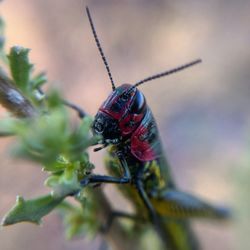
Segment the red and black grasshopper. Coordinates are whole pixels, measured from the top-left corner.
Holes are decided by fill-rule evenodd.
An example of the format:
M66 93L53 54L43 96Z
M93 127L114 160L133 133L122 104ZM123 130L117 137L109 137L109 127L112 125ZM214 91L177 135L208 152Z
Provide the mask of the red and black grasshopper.
M198 245L186 219L193 217L222 218L227 218L229 214L227 210L223 208L213 206L191 195L178 190L171 175L169 166L164 156L157 127L155 120L143 94L137 87L144 83L182 70L201 62L199 59L171 70L148 77L134 84L124 84L118 87L115 86L110 70L97 36L89 10L86 8L91 27L97 46L107 70L112 86L112 92L99 109L95 117L93 124L93 133L102 137L100 149L109 146L109 154L106 160L108 171L113 174L109 176L92 174L81 181L82 185L84 186L90 183L108 183L127 184L122 187L123 193L135 204L136 216L152 222L160 236L167 242L169 249L178 250L182 250L199 249ZM126 216L125 213L117 213L115 215ZM84 116L84 112L80 112L80 116ZM78 112L78 108L74 107Z

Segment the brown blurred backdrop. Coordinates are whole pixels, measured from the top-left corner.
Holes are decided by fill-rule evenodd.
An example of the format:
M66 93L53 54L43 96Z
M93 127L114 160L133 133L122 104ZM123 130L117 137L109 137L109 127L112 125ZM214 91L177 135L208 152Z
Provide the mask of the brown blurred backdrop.
M91 1L75 0L35 0L4 0L0 6L1 14L6 22L7 49L14 45L21 45L32 49L30 55L37 70L46 70L50 81L50 86L55 86L61 89L66 98L79 105L93 115L112 89L107 74L96 47L85 12L85 4L89 6L95 23L96 29L117 85L125 82L133 83L149 75L154 74L190 61L199 57L203 59L202 64L179 73L141 86L158 122L162 139L177 182L180 187L214 202L234 207L236 193L234 189L234 172L241 168L242 161L246 156L249 131L249 117L250 93L249 72L250 54L249 45L250 1L214 0L207 1L191 0L132 0L95 0ZM30 224L21 224L5 228L0 231L0 250L49 250L105 249L100 237L93 241L86 239L80 239L69 242L64 239L63 227L60 219L55 213L46 217L41 228ZM9 139L1 140L0 149L1 164L0 171L0 218L13 204L17 193L28 199L49 191L41 185L46 176L38 168L27 162L14 160L7 155ZM246 242L240 242L233 222L226 224L212 223L208 221L195 221L194 226L204 249L250 249ZM96 171L103 173L102 153L98 153L98 158L91 156L98 167ZM111 190L109 194L113 200L120 199L118 194ZM1 116L6 111L1 108Z

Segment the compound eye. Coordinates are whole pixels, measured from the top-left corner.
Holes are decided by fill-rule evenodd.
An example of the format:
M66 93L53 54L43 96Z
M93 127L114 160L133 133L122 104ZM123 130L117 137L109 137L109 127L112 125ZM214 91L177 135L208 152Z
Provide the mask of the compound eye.
M131 112L136 114L140 114L142 111L143 113L143 111L146 106L146 101L144 95L138 90L137 90L134 98L133 103L130 109Z
M102 119L97 119L95 123L94 124L94 129L96 132L97 133L102 133L104 129L104 125Z

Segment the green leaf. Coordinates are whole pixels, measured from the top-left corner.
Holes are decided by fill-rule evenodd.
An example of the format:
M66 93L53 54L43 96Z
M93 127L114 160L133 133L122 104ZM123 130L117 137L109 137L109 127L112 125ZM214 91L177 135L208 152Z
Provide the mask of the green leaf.
M2 17L0 17L0 58L3 62L7 64L8 62L6 55L4 51L5 41L4 30L5 32L5 23Z
M2 18L1 16L0 18L0 51L2 52L4 48L5 41L4 34L5 24L3 19Z
M35 89L39 88L40 87L47 82L47 77L45 73L46 72L42 72L40 73L34 77L31 81L32 88Z
M57 197L67 196L68 195L73 194L77 192L82 188L78 179L78 170L80 166L78 162L75 163L71 164L69 164L63 172L59 175L53 175L48 178L45 182L45 184L53 189L53 195Z
M17 119L12 117L10 117L0 120L0 134L4 136L6 134L15 134L16 132L16 128L18 123L21 123L20 120Z
M38 162L46 166L44 170L57 171L59 166L58 157L61 155L71 162L80 159L86 148L93 144L95 142L96 138L91 137L89 132L92 120L87 117L83 119L82 123L79 128L71 129L67 114L64 109L55 109L48 114L33 118L32 120L27 121L26 126L17 127L16 135L18 135L19 143L15 145L13 152L17 156L25 157Z
M59 155L56 160L52 163L44 166L43 170L46 171L56 174L57 173L59 173L65 170L68 165L71 164L67 158L62 155Z
M30 76L33 66L29 61L28 55L29 51L29 49L21 47L22 46L15 46L13 47L12 47L9 55L8 56L9 61L10 65L11 74L15 84L16 84L18 88L20 88L23 92L27 94L31 90L30 81Z
M65 201L59 205L57 208L60 214L63 218L65 229L66 238L68 239L72 239L73 237L81 235L82 233L86 231L85 226L87 221L86 221L84 217L85 211L83 211L82 207L76 206L68 202Z
M96 208L97 207L93 206L94 202L94 197L89 197L88 195L83 198L81 198L81 202L82 206L76 205L74 205L68 202L64 201L57 207L57 209L63 218L65 229L66 238L69 239L73 239L71 238L84 235L86 236L93 237L97 232L100 228L101 224L96 215Z
M25 221L37 224L41 223L42 216L43 217L52 211L57 205L61 203L64 198L63 196L59 197L59 196L56 197L50 194L45 196L44 196L34 199L29 200L25 200L21 197L17 195L16 203L12 209L6 214L2 222L2 225L5 226Z
M39 162L45 165L53 164L57 160L59 155L64 153L68 151L68 138L70 134L70 129L67 114L60 110L56 110L50 114L39 116L41 117L35 117L31 120L28 123L24 128L17 131L19 142L14 149L13 152L17 156L25 157L32 160Z
M90 131L93 121L92 117L88 116L85 117L85 118L81 120L81 123L79 127L74 130L71 134L69 138L69 150L71 153L71 159L74 160L78 160L81 155L84 148L84 150L90 146L91 146L97 143L100 139L101 138L97 136L91 137L90 135Z
M47 93L46 94L47 97L46 102L47 106L49 110L56 109L64 109L63 101L61 96L59 92L57 90L53 89L51 90Z

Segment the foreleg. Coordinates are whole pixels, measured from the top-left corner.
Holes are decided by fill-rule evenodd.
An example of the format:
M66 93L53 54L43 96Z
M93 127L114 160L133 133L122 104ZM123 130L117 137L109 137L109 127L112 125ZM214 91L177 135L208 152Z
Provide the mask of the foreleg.
M102 175L91 175L86 177L81 181L81 185L84 186L85 186L90 183L111 183L122 184L126 184L131 182L131 178L130 171L128 167L127 163L122 153L121 152L117 152L118 159L120 160L121 165L123 172L123 176L121 177L117 177Z

